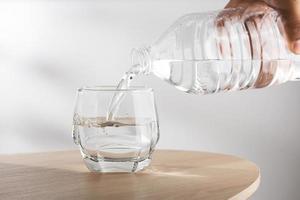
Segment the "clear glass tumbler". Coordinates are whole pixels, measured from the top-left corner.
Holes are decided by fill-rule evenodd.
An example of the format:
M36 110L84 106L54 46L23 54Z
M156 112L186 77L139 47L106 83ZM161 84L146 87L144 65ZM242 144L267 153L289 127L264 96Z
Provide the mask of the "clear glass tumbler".
M85 87L78 89L73 120L73 137L75 144L79 145L83 159L88 169L95 172L133 172L141 170L150 164L152 154L159 138L159 129L158 120L154 97L152 89L140 87L132 87L128 89L117 90L115 86L101 86L97 87ZM112 119L108 119L109 106L113 97L117 93L122 93L122 97Z

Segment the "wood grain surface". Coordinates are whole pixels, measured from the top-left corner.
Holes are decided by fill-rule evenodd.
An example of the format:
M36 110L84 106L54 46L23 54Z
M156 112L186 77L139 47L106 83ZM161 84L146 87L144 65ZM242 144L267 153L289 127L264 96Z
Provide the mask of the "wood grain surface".
M170 200L183 199L219 200L232 199L246 199L250 197L259 186L260 178L259 170L256 165L246 160L232 156L212 153L184 151L163 150L159 150L154 153L151 166L146 170L136 173L113 173L105 174L89 172L85 167L81 159L79 151L66 151L43 153L11 155L0 155L0 200L13 200L18 199L27 200L46 200L50 199L77 200L99 200L105 199L112 200L116 199L120 200L125 199L146 199L157 200L166 199Z

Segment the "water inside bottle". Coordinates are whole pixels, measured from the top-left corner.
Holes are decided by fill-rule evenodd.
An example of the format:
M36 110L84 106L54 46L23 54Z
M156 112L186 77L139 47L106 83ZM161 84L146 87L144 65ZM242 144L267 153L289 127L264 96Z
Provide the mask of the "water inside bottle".
M188 93L199 94L208 94L225 91L231 91L242 90L250 88L262 88L277 84L283 83L289 80L292 74L291 61L284 59L278 59L274 60L160 60L152 62L152 73L176 87L178 89Z

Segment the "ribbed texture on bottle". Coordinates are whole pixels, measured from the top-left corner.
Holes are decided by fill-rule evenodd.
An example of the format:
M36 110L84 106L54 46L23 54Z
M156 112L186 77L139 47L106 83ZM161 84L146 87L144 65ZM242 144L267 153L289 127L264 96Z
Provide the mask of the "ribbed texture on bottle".
M160 75L165 80L169 82L178 88L189 93L213 93L221 91L240 90L251 88L261 88L285 82L289 80L292 72L290 55L282 22L280 17L277 12L270 8L265 10L246 14L244 9L226 9L219 12L201 13L195 13L184 16L174 23L156 43L152 46L155 51L153 54L152 64L156 72L163 71Z

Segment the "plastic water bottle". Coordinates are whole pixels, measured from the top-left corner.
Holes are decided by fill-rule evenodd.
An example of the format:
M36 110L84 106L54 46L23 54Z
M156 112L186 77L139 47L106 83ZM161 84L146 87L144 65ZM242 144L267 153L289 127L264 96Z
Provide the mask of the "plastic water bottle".
M154 44L149 47L134 49L132 53L132 63L140 73L147 74L153 74L175 86L177 88L188 93L201 94L215 93L222 91L230 91L241 90L249 88L262 88L277 84L300 79L300 56L295 55L289 50L283 24L282 18L279 13L270 8L263 11L248 14L242 9L226 9L219 12L199 13L189 14L182 17L175 22Z

